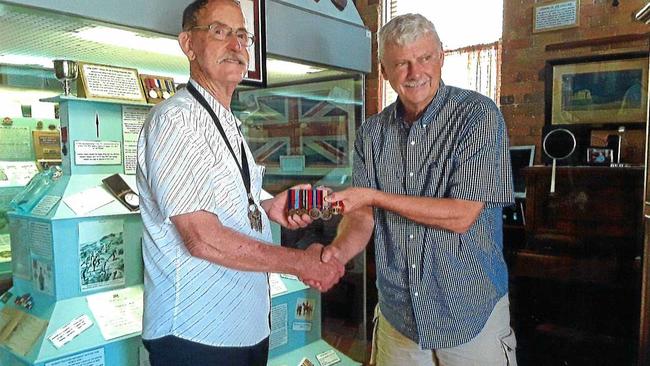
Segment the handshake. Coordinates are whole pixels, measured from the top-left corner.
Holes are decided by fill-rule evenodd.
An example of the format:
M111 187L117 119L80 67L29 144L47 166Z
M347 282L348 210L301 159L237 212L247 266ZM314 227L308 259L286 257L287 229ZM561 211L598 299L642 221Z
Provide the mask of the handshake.
M304 250L304 255L305 259L302 263L298 264L299 270L299 278L306 284L316 289L321 292L327 291L336 285L345 272L344 261L341 260L340 251L335 247L331 245L326 247L318 243L314 243Z

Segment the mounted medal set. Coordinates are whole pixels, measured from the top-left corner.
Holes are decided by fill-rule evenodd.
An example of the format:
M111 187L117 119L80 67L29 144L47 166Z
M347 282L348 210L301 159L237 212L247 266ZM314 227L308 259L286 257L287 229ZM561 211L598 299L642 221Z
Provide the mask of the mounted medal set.
M155 104L169 98L170 97L175 94L176 90L175 85L172 78L141 74L140 78L145 94L148 103L151 103Z
M319 219L330 220L333 215L340 215L343 211L343 203L339 201L332 203L326 201L325 198L331 193L331 189L326 187L317 187L310 189L289 189L287 202L288 206L287 214L290 216L295 214L299 215L308 214L314 220Z

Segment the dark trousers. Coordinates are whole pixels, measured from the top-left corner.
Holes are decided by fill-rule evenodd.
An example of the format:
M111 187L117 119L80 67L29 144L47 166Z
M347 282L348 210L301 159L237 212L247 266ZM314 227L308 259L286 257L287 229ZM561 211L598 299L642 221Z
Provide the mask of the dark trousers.
M247 347L217 347L205 345L173 336L166 336L161 338L150 340L143 340L143 344L149 353L149 359L152 366L219 366L223 365L232 366L266 366L268 357L269 339L268 337L259 343L255 345Z

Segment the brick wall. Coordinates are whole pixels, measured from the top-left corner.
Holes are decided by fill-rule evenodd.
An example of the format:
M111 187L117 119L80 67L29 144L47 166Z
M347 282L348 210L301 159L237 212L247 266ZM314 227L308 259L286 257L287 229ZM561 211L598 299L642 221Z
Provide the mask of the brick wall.
M355 4L360 14L365 25L369 28L372 33L372 69L370 74L366 75L365 102L366 108L365 112L367 117L379 112L381 108L382 87L379 75L379 65L377 59L377 50L376 33L381 20L381 6L382 0L357 0Z
M649 50L648 38L638 39L650 31L650 26L634 21L634 14L645 4L645 0L620 0L618 6L612 7L612 0L580 0L579 27L560 30L541 32L533 34L533 8L536 3L549 3L538 0L504 0L504 14L500 92L500 105L509 129L511 145L523 145L536 144L540 150L542 129L544 122L545 65L547 60ZM373 54L372 71L366 78L366 117L376 113L381 109L382 86L380 80L378 62L376 56L376 33L381 17L381 0L357 0L355 4L365 24L372 32L372 50ZM538 164L541 155L536 153Z
M540 149L542 129L545 120L544 113L545 64L547 60L648 50L648 38L645 34L650 31L650 26L634 21L634 14L647 2L643 0L620 0L617 7L612 7L612 0L580 0L579 27L532 34L534 5L544 1L526 0L504 0L503 51L502 55L500 104L509 130L511 145L535 144ZM536 154L538 164L541 154Z

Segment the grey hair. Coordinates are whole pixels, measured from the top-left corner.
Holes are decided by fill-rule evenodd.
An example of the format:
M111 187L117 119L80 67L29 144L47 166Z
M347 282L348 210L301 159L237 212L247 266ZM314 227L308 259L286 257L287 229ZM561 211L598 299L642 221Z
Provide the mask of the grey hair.
M420 14L414 14L410 13L394 17L379 30L377 35L378 45L378 57L380 61L383 59L384 49L387 43L392 43L401 46L414 42L420 37L428 33L432 34L439 45L441 46L440 40L436 30L434 24L425 17Z

